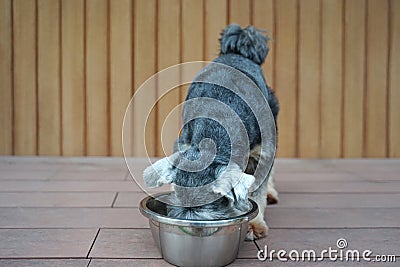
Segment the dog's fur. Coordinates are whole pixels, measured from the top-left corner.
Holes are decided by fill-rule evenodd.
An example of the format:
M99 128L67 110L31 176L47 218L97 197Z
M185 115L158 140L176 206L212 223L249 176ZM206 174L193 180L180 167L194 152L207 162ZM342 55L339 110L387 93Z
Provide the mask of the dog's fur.
M267 204L267 194L269 203L276 203L278 199L278 194L274 187L274 183L271 170L269 179L253 176L258 165L271 160L271 153L267 153L260 148L261 138L260 128L264 125L258 125L257 120L250 107L238 96L233 92L219 85L194 81L190 86L186 100L201 101L196 99L204 97L217 100L229 106L240 118L247 131L251 154L241 156L247 158L247 166L244 170L236 163L229 164L231 154L233 153L231 141L228 136L227 130L214 120L206 118L198 118L189 121L183 126L182 133L175 145L175 153L169 157L160 160L145 170L144 177L147 186L154 187L167 183L173 183L176 187L176 202L183 204L183 199L196 200L206 197L192 192L188 197L184 190L177 190L178 187L196 187L208 185L213 183L211 193L222 196L208 204L192 207L181 205L169 207L168 215L172 217L190 219L221 219L239 214L248 208L248 191L254 180L265 181L249 196L256 201L259 207L259 215L249 223L247 238L251 240L260 238L266 235L268 228L264 220L264 210ZM221 34L220 43L221 47L220 56L213 61L230 66L243 73L254 82L267 100L276 123L279 107L278 102L273 92L268 88L260 66L264 61L268 53L268 38L260 31L250 26L243 29L235 23L227 27ZM182 168L182 157L193 162L204 156L208 151L215 156L207 166L195 172L189 172ZM203 139L212 139L216 147L208 147L201 144ZM183 116L190 110L183 108ZM199 105L207 105L207 102L199 102ZM226 77L226 79L233 79L237 77Z

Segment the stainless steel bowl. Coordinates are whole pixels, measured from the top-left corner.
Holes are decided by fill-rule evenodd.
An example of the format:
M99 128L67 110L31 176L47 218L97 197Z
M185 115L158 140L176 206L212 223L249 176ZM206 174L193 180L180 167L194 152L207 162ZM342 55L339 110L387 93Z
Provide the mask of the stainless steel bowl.
M252 199L249 211L239 216L220 220L190 220L171 218L167 216L167 204L158 200L172 193L173 192L167 192L144 198L140 204L140 210L142 214L148 218L151 231L155 242L163 258L170 263L179 266L223 266L232 262L236 259L241 243L243 242L247 232L248 222L258 214L258 206Z

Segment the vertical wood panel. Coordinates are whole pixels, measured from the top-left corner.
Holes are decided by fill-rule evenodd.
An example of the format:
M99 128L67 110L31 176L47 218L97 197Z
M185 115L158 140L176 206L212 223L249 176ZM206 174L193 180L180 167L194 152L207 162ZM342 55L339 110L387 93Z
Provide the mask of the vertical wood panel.
M339 0L336 1L322 0L322 41L321 46L322 50L321 67L321 130L321 151L320 156L324 158L336 158L341 156L341 131L342 109L342 62L343 34L342 30L343 26L343 1Z
M353 1L345 1L345 34L344 57L344 99L343 134L343 157L361 157L363 149L363 122L364 118L363 109L364 96L365 58L365 0L355 0Z
M37 103L36 72L36 5L35 1L13 0L14 50L14 114L15 154L20 155L37 155L37 110L36 101Z
M52 0L39 0L38 3L38 128L38 155L59 155L61 152L61 140L60 131L61 127L60 116L60 33L60 11L60 2Z
M87 146L87 155L108 155L108 118L109 114L108 105L108 74L107 70L108 58L108 45L107 4L107 0L88 0L86 3L86 108L86 118L87 130L86 134Z
M182 1L182 34L181 38L182 42L182 62L193 61L199 61L203 60L203 52L204 48L203 43L204 35L203 37L204 29L204 16L203 14L204 4L202 0L197 1Z
M242 27L247 27L250 23L250 0L229 0L229 24L234 23L238 24Z
M179 63L180 61L180 15L179 0L167 1L158 1L158 41L157 45L158 65L158 71ZM157 150L157 155L161 156L172 153L174 141L177 139L179 132L179 116L177 112L170 113L179 103L180 99L179 94L179 90L173 89L163 96L157 104L157 139L159 143L156 148ZM176 75L172 75L165 80L163 79L158 79L158 86L162 86L165 84L178 84L180 79L178 71ZM170 123L164 123L167 117L169 116ZM157 97L162 97L159 93Z
M66 156L81 156L85 154L85 140L84 136L85 130L85 115L84 64L84 4L83 0L62 0L62 40L61 44L62 56L62 144L62 154Z
M122 1L110 1L110 85L110 111L111 115L110 128L110 147L111 149L110 154L113 156L122 156L122 142L121 138L122 134L122 126L124 114L131 95L132 80L131 43L131 0L124 0Z
M389 90L388 95L389 103L389 119L388 123L389 127L389 138L388 142L389 154L390 157L400 157L400 74L400 27L397 25L400 25L400 1L392 0L390 2L390 15L391 19L390 28L390 40L389 75Z
M320 134L319 132L320 114L320 40L321 29L320 28L320 0L300 0L299 37L299 92L298 97L299 109L298 113L299 123L298 135L299 157L314 158L319 157L319 146Z
M297 25L297 1L293 0L276 1L276 11L275 56L276 63L275 76L275 87L277 90L277 96L280 102L281 110L278 121L279 136L278 155L281 157L296 157L296 113L297 105L296 101L297 93L297 71L296 67L297 61Z
M112 1L108 0L0 0L0 154L81 156L86 155L122 155L121 138L122 118L131 93L156 72L177 63L202 59L211 60L218 56L220 31L229 23L235 22L243 26L250 24L268 30L274 39L270 44L270 52L263 67L268 82L276 90L281 106L281 112L278 120L279 134L279 157L400 157L400 126L399 45L399 1L391 0L300 0L201 0L197 1L129 0ZM185 97L188 86L182 86L165 95L147 119L144 110L148 103L153 103L162 94L161 85L178 84L184 72L177 73L151 85L141 99L134 99L132 119L132 151L129 156L163 156L162 143L168 155L179 130L180 112L175 112L163 129L165 118Z
M157 33L156 28L156 0L136 0L134 3L134 89L137 90L143 82L156 72L156 37ZM138 156L146 156L146 151L151 156L155 156L156 152L156 146L155 142L156 138L156 112L152 112L147 121L147 130L137 126L134 130L133 143L133 155ZM156 95L156 89L155 84L151 87L154 89L145 95L146 99L134 99L133 106L134 104L134 125L145 125L145 119L142 114L143 112L143 102L155 103Z
M0 73L0 144L0 155L11 155L13 152L12 143L13 145L12 126L13 122L12 109L12 57L12 17L11 0L0 0Z
M220 36L221 30L225 28L227 24L227 4L226 0L205 0L205 26L204 24L205 30L205 60L209 61L214 59L219 53L219 42L218 40Z
M204 8L204 4L202 0L196 1L182 1L182 21L181 30L182 58L182 62L199 61L203 60L203 52L204 48L203 44L204 36L204 16L203 12ZM186 97L189 85L185 85L180 88L180 102L183 102ZM183 69L182 75L186 76L185 69Z
M388 1L372 0L368 0L367 16L368 20L367 25L367 37L366 41L367 49L367 75L365 111L365 133L366 131L365 142L364 155L368 157L385 157L387 148L386 144L387 140L387 119L386 115L387 105L387 89L388 31Z
M275 30L274 15L275 17L274 10L274 0L253 0L252 15L252 24L257 28L263 29L267 31L267 35L271 38L269 42L269 52L265 62L262 66L265 76L268 85L274 87L273 71L274 65L274 55L275 33L274 28Z

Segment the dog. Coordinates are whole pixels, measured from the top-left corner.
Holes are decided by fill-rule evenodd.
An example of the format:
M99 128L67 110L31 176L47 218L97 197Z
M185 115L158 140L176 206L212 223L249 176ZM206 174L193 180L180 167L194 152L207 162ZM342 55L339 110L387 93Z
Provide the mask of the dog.
M175 194L168 209L168 216L176 218L210 220L227 218L239 215L249 209L249 197L258 203L259 213L249 224L246 240L254 240L266 236L268 227L264 219L264 213L267 203L272 204L278 202L278 193L274 187L273 167L266 173L256 173L257 167L274 161L276 143L271 142L261 146L262 129L275 127L279 109L279 103L273 91L268 87L261 69L269 50L268 45L269 38L262 31L250 26L243 28L236 24L230 24L222 31L220 39L220 54L213 62L214 66L204 68L190 85L183 109L182 114L184 124L179 137L174 146L174 153L170 156L162 159L147 168L143 174L146 185L152 188L173 182ZM259 95L268 103L271 113L262 114L261 119L272 113L273 120L267 125L259 125L254 110L268 110L263 105L253 107L237 94L220 84L244 85L240 89ZM235 129L245 129L248 142L241 142L240 131ZM249 195L249 189L257 182L259 186ZM242 146L250 152L237 151L235 147ZM204 112L208 116L197 116L197 114ZM228 115L224 110L234 111ZM218 72L226 67L231 69ZM224 121L222 126L218 120Z

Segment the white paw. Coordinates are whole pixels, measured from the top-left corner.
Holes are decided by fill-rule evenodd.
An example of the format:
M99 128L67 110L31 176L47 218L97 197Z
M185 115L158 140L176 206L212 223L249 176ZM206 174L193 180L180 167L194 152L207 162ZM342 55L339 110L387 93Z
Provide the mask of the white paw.
M268 227L265 222L266 221L260 220L254 220L249 222L248 229L245 241L251 241L256 240L262 238L266 236L268 232Z

